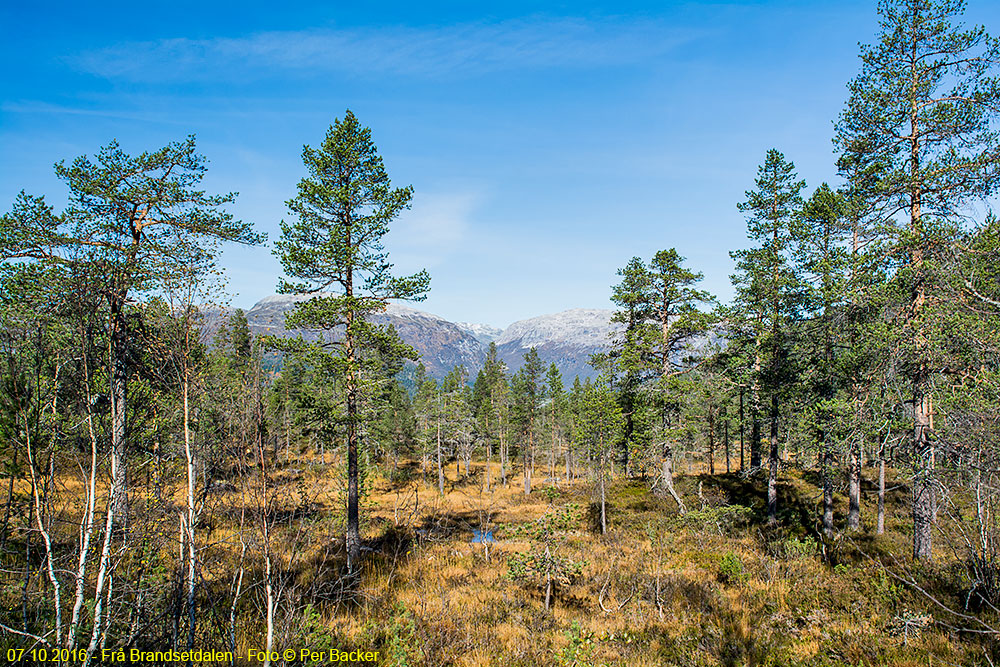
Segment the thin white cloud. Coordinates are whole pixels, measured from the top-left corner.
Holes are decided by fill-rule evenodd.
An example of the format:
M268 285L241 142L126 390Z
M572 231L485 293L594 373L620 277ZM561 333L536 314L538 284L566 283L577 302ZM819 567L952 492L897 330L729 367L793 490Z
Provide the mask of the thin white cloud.
M125 43L81 54L73 60L83 70L106 78L139 81L213 80L280 73L306 75L331 72L352 75L396 75L410 77L435 77L527 68L584 67L625 64L656 57L697 36L696 32L673 28L661 22L629 20L540 19L536 18L429 28L398 27L264 32L244 37L200 39L179 38Z
M167 112L137 111L129 111L118 109L92 109L81 107L73 107L36 101L0 102L0 112L4 113L33 115L56 114L102 117L123 120L135 120L145 122L156 122L180 125L184 123Z
M454 193L415 193L411 210L403 213L394 224L387 245L391 249L390 256L394 262L409 269L430 267L445 261L451 253L457 250L466 239L472 223L473 215L482 198L478 192L458 192Z

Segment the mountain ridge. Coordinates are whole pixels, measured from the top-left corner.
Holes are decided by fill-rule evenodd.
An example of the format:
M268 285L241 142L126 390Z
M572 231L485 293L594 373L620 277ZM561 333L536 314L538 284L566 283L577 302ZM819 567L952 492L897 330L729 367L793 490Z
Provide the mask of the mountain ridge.
M432 377L441 378L457 364L465 365L471 379L482 368L490 342L496 343L499 358L506 363L510 372L515 372L523 364L523 355L532 347L536 348L544 365L555 364L567 382L576 377L592 377L597 374L588 364L591 354L607 349L610 335L616 328L609 322L613 311L608 309L577 308L515 321L503 330L486 324L450 321L437 315L398 303L390 303L385 312L374 315L372 319L380 324L392 324L403 340L421 354L421 360ZM284 317L300 302L316 296L303 294L277 294L264 297L245 313L252 333L288 337L299 335L314 339L324 333L313 331L295 331L284 328Z

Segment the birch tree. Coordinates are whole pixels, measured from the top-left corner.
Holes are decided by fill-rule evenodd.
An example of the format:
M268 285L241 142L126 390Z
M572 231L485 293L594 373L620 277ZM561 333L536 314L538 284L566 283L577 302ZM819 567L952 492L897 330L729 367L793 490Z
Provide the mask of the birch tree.
M93 159L83 155L67 165L63 160L55 165L55 173L68 187L69 206L58 216L39 198L22 193L0 224L0 259L35 260L93 267L92 275L101 279L93 287L99 291L107 309L107 326L110 338L107 361L111 383L110 395L112 418L111 446L117 525L127 529L128 511L128 390L130 377L127 314L132 300L189 271L195 261L209 263L220 240L253 245L264 240L249 224L235 219L224 207L235 201L236 194L209 195L198 187L207 169L205 158L196 152L194 135L155 151L129 155L116 140L101 148Z

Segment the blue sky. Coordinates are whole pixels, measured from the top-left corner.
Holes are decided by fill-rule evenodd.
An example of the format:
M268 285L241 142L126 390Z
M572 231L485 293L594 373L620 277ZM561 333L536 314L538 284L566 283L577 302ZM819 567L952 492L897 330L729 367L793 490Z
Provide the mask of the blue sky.
M776 147L795 163L811 188L835 177L830 137L850 79L858 69L857 43L871 41L876 31L875 1L834 2L622 3L274 3L0 3L0 210L7 210L21 188L62 206L66 190L52 173L53 162L92 152L115 137L134 153L194 134L209 163L206 189L241 193L232 211L276 239L286 200L303 174L301 146L319 143L328 125L348 107L371 129L394 185L414 185L413 208L400 217L385 243L400 273L429 269L432 291L421 308L451 319L505 326L515 320L574 307L606 307L616 270L635 254L647 259L659 249L674 247L705 275L705 287L725 300L731 296L729 250L745 246L745 221L736 209L768 147ZM275 290L280 268L269 248L227 248L221 258L234 304L247 307ZM972 0L966 20L1000 32L1000 5Z

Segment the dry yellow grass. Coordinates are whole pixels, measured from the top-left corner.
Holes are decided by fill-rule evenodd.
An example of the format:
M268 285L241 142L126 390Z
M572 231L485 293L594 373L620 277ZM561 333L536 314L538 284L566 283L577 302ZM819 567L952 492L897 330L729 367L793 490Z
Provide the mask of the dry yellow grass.
M592 533L584 521L556 541L560 554L588 562L576 582L555 592L553 609L545 611L542 587L507 578L507 557L532 547L529 540L511 535L511 528L538 518L553 506L591 503L591 483L586 480L558 484L558 494L553 500L540 490L549 485L536 482L534 494L525 498L519 475L487 492L482 486L483 470L478 465L469 481L449 468L444 498L417 477L402 484L378 477L367 498L366 538L376 545L390 529L414 539L403 550L367 569L362 584L365 603L339 609L326 620L340 642L387 645L386 628L401 627L399 618L408 618L411 645L384 664L473 665L795 665L924 664L934 661L968 664L985 660L984 643L966 638L949 642L947 632L931 627L904 642L888 630L899 606L920 606L912 592L890 588L880 597L870 592L877 574L864 562L844 563L837 571L814 554L769 555L754 527L719 534L717 529L680 524L673 506L644 489L641 483L616 481L610 496L611 527L607 537ZM470 544L471 532L488 511L498 538L487 562L482 545ZM336 484L319 474L309 480L320 487L323 510L339 515ZM730 552L745 568L745 578L735 582L720 577L720 559ZM786 485L808 486L802 479L792 479ZM428 471L427 482L436 483L436 471Z
M680 520L672 501L654 496L642 480L616 480L609 489L609 534L593 533L585 516L555 538L551 545L558 555L587 563L572 584L555 589L552 609L545 610L542 586L508 577L510 555L540 547L514 530L558 507L575 502L586 512L592 500L592 483L585 479L553 484L536 478L534 493L525 498L519 474L500 486L498 466L491 471L493 488L485 490L483 465L475 466L469 479L449 465L445 496L437 494L435 469L422 484L417 462L406 462L413 474L404 482L373 474L365 500L364 535L371 549L356 579L345 578L341 544L342 484L337 461L306 457L279 463L272 476L273 550L279 586L277 648L332 647L381 651L380 665L862 665L990 664L999 650L983 639L931 626L904 639L890 629L903 608L922 609L927 605L913 592L891 583L869 562L842 543L828 547L839 550L824 562L808 537L810 529L785 516L786 528L771 535L756 520L727 530L710 521ZM238 607L237 654L263 646L260 537L251 517L240 533L239 508L253 499L236 484L210 498L197 538L203 550L204 606L228 609L228 589L239 559L241 536L252 545L245 564L248 585ZM691 508L699 511L698 480L708 508L730 502L754 505L753 489L736 475L680 476L677 485ZM815 487L794 471L781 482L786 502L809 514ZM905 520L892 518L888 537L865 537L872 551L905 548ZM473 528L491 527L498 540L489 550L471 542ZM67 475L59 493L68 499L80 493L79 481ZM158 501L179 508L184 498L176 485ZM78 517L81 507L69 501L63 511L67 518ZM178 557L165 543L161 561L169 565ZM140 505L156 501L147 491L136 490ZM893 517L906 511L895 506Z

